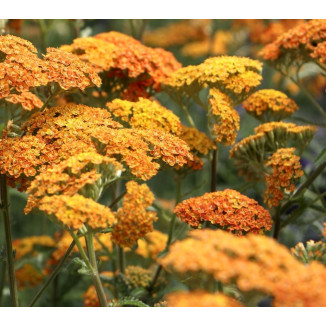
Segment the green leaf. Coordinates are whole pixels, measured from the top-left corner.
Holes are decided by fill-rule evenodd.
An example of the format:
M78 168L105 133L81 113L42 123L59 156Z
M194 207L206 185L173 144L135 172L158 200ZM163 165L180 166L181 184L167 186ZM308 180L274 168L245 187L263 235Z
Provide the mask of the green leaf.
M138 299L133 297L126 297L119 299L115 304L114 302L113 306L125 306L142 307L149 307L149 306L145 304L145 303Z
M81 259L77 257L72 260L73 263L79 266L78 273L84 275L91 275L92 271L88 268L85 262Z

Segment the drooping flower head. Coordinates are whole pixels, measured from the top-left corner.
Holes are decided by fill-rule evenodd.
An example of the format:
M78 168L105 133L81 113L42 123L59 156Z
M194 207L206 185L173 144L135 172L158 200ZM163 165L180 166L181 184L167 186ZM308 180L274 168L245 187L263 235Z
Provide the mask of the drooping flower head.
M257 291L273 297L273 306L326 306L326 295L322 289L326 279L326 267L317 262L306 266L293 257L288 249L271 238L266 236L251 234L241 237L237 237L225 231L204 229L206 230L193 230L188 238L178 241L171 245L169 254L159 260L164 268L180 275L184 278L191 275L196 281L196 285L203 275L209 275L226 284L235 284L240 291L244 293L252 291Z
M264 89L256 92L251 95L248 99L243 102L243 106L246 111L251 114L256 118L260 120L265 122L269 122L273 120L278 121L288 117L292 115L298 108L297 104L285 94L279 91L271 89Z
M185 200L177 205L174 212L182 221L187 223L192 226L197 227L202 223L206 221L219 226L224 229L239 235L249 232L254 233L260 233L266 230L270 230L272 226L272 220L268 211L262 207L254 200L245 196L234 190L226 189L227 190L211 193L207 193L202 196L192 198Z
M271 168L270 172L266 175L265 180L267 186L265 192L264 199L267 203L269 207L274 206L278 206L283 199L285 194L293 193L295 189L295 182L297 182L303 174L300 162L300 157L294 154L295 148L282 148L277 150L273 155L269 157L266 163L266 166Z
M166 295L167 305L169 307L242 307L243 305L239 302L233 298L224 294L220 293L211 293L206 291L200 290L191 291L187 292L183 291L177 292L172 292Z
M118 221L113 230L112 237L113 242L124 247L130 247L136 243L138 239L143 238L148 233L153 231L153 223L157 218L155 211L149 211L148 208L154 201L154 196L147 185L145 184L140 185L133 181L129 181L126 185L127 193L124 198L123 206L119 208L116 214L117 221Z

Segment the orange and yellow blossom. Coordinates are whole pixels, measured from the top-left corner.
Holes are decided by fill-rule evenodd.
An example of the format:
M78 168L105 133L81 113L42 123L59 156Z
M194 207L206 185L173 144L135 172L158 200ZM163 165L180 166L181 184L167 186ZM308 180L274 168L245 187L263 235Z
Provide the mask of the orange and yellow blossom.
M316 261L307 266L297 261L286 247L278 243L274 239L261 235L249 234L243 237L237 237L225 231L204 229L206 230L191 230L190 237L172 244L167 255L159 260L163 267L186 277L187 274L199 276L203 273L211 275L216 279L226 284L235 282L240 291L244 292L257 291L273 297L273 306L326 306L326 295L324 289L326 278L326 267Z
M166 299L168 307L242 307L243 305L239 302L233 298L222 293L212 293L202 290L196 290L187 292L183 291L177 292L172 292L166 295L165 299Z
M158 254L164 250L168 239L168 235L157 230L153 230L152 232L146 234L144 238L145 239L139 239L137 243L138 245L136 252L139 255L145 258L149 258L156 259Z
M142 268L143 267L130 265L125 270L125 275L124 275L126 279L126 283L130 290L132 290L139 287L145 288L149 286L152 280L152 273L150 270Z
M23 290L26 287L34 287L38 285L43 281L43 276L41 272L31 264L27 263L22 266L15 271L15 277L17 282L17 286L19 290Z
M157 220L156 212L147 210L154 200L154 195L146 184L139 185L134 181L130 181L126 184L127 192L124 198L123 206L116 212L117 223L115 224L112 235L112 241L120 246L130 247L138 242L136 241L143 237L148 233L153 231L153 222Z
M270 230L272 226L272 220L268 211L261 206L254 200L245 196L234 190L230 189L223 190L212 193L207 193L202 196L192 198L185 200L177 205L174 211L175 213L182 221L187 223L192 226L197 227L202 223L206 221L219 226L228 231L233 232L238 235L249 232L252 233L261 233L266 230Z
M279 148L273 155L269 157L266 163L266 166L271 168L270 173L269 171L265 177L265 180L267 187L265 191L264 200L268 205L269 207L274 206L278 206L284 197L284 192L288 193L292 193L296 189L295 184L300 178L303 174L302 168L300 162L300 157L293 154L296 148Z
M27 111L31 111L36 108L41 109L44 103L37 97L37 96L32 93L27 91L24 91L19 94L13 94L7 95L9 96L4 99L9 103L16 104L20 104L23 109Z
M263 119L265 121L275 120L278 121L287 117L291 116L298 108L298 107L294 100L287 97L287 95L279 91L272 89L264 89L256 92L251 95L248 99L243 102L243 106L246 111L251 114L255 117L259 119Z

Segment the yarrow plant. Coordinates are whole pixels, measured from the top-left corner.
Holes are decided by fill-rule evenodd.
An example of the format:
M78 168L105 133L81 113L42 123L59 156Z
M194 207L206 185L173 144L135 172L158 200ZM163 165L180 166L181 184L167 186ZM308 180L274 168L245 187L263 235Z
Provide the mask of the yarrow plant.
M326 306L326 263L325 180L326 152L324 144L326 120L323 97L326 54L325 20L185 20L169 23L135 19L106 31L96 20L32 20L7 21L0 39L0 209L3 221L4 247L0 251L0 305L11 306L166 307ZM74 37L64 39L56 32L59 21ZM39 27L42 38L36 41L32 31Z

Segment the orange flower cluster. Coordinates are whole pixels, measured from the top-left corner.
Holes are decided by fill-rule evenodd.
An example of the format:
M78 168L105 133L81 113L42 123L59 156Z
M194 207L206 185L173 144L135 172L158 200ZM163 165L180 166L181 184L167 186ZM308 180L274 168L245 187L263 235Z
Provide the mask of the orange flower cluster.
M325 63L326 61L326 39L325 41L318 44L313 51L311 55L311 57L316 58L318 59L320 63Z
M74 55L62 50L55 48L48 48L47 53L44 57L44 66L49 82L54 82L58 83L61 89L65 90L69 90L74 88L78 88L84 90L86 87L95 85L99 87L101 84L101 79L92 67L87 64Z
M267 187L265 191L264 200L268 205L269 207L274 206L278 206L284 197L284 191L291 194L295 189L295 183L303 174L301 167L300 161L300 157L293 154L296 148L281 148L274 153L267 161L266 166L271 167L271 171L266 175L265 180Z
M244 57L228 56L221 56L207 59L201 64L197 66L188 66L180 69L173 73L170 77L166 79L165 83L168 92L175 91L178 93L184 93L190 96L194 96L202 89L207 87L216 88L233 98L234 98L235 104L240 103L249 96L252 91L259 85L262 78L260 72L262 68L262 64L258 61Z
M164 250L165 249L168 238L167 234L161 232L157 230L153 230L152 232L146 234L144 238L145 239L139 239L137 243L138 245L136 252L139 255L145 258L149 258L156 259L158 254Z
M154 196L147 185L145 184L140 185L133 181L129 181L126 185L127 193L124 198L123 206L117 210L116 217L118 222L114 227L112 235L112 241L120 246L130 247L138 242L136 241L143 237L148 233L153 231L153 222L157 219L155 211L148 211L147 208L154 202Z
M78 194L74 194L73 196L57 195L42 198L39 204L38 208L42 211L51 216L55 216L56 220L55 221L68 227L74 229L79 229L85 224L86 224L93 229L98 229L112 227L116 220L114 215L110 209L96 202L89 198L86 198Z
M314 19L298 25L286 32L282 34L274 41L264 47L260 54L264 59L278 65L283 64L287 66L294 62L304 63L313 60L313 54L318 44L326 40L326 20L322 19Z
M30 88L48 84L48 80L46 75L43 71L43 61L37 57L37 49L28 41L12 35L7 35L5 36L0 36L0 99L8 96L13 91L24 92L29 91Z
M83 38L78 38L74 39L72 45L64 45L59 48L63 50L71 53L79 57L81 60L86 62L91 65L96 72L99 73L109 70L114 67L115 45L106 42L100 39L92 37L87 37Z
M72 156L66 160L54 165L38 175L36 177L31 183L30 187L26 190L29 195L25 210L25 214L29 213L33 208L38 206L41 200L44 196L61 195L66 195L71 196L85 189L86 191L85 195L92 195L92 198L97 199L98 195L102 190L105 185L115 179L117 171L122 170L122 165L118 162L115 159L103 156L95 152L84 152ZM95 187L91 188L91 192L83 187L97 183Z
M167 109L155 101L153 101L143 98L139 98L137 102L133 102L117 99L111 102L107 102L107 106L114 116L120 118L122 122L133 128L140 129L157 129L177 135L180 133L181 124L179 119L172 111Z
M94 285L91 285L85 293L83 294L84 304L85 307L100 307L100 305L95 287Z
M23 92L19 94L11 94L6 97L5 100L10 103L16 104L20 104L24 110L29 111L30 111L36 108L42 108L43 104L43 103L37 96L30 92L26 91Z
M149 286L152 280L152 275L151 271L143 268L139 266L128 266L125 270L125 280L128 287L131 290L135 289L140 287L145 288Z
M35 254L35 250L34 250L36 246L49 247L55 247L55 241L49 236L29 236L31 237L26 237L18 239L14 239L12 243L13 250L15 250L15 259L20 259L25 256L30 254L34 255Z
M240 291L246 292L257 291L273 296L273 306L326 306L326 295L324 289L326 278L326 268L318 262L314 262L308 266L306 266L293 257L288 249L271 238L265 236L250 234L244 237L235 237L231 234L220 230L206 230L191 230L190 237L172 244L169 254L159 260L163 267L181 274L202 275L203 272L213 276L217 280L226 283L235 282Z
M37 286L39 284L43 281L43 276L33 265L29 264L26 264L19 268L15 271L15 276L17 283L18 290L23 290L26 286L33 287Z
M209 92L210 97L209 101L210 103L210 109L209 114L212 118L214 122L213 126L212 133L216 137L215 141L226 145L230 145L234 143L236 139L238 131L240 127L240 117L237 111L234 109L232 99L227 95L223 93L218 89L212 88Z
M279 91L272 89L264 89L258 91L251 95L248 99L243 102L243 106L246 111L251 114L258 119L267 122L273 120L278 121L290 116L298 109L298 107L294 100L287 97L287 95Z
M307 264L313 261L318 261L325 265L326 265L326 243L321 241L316 242L312 240L311 240L306 243L306 248L302 242L298 243L295 247L291 249L292 254L299 260L306 264Z
M224 229L239 235L249 232L254 233L261 233L266 230L270 230L272 226L272 220L268 211L262 207L254 200L234 190L226 189L227 190L211 193L207 193L202 196L192 198L185 200L177 205L174 211L177 216L184 222L185 222L192 226L197 227L205 221L218 225Z
M183 46L181 51L184 56L194 57L194 58L202 56L209 54L214 56L223 55L227 54L228 47L234 40L233 34L228 31L220 30L214 33L212 41L210 38L206 38L203 40L198 41L189 43Z
M201 290L194 290L196 291L184 292L173 292L166 295L167 305L169 307L242 307L242 304L231 297L221 293L212 293Z
M190 19L170 24L166 26L158 28L152 31L148 31L145 35L144 39L146 44L153 46L161 47L166 48L168 47L181 45L194 40L202 40L206 38L209 32L211 21L207 19Z

